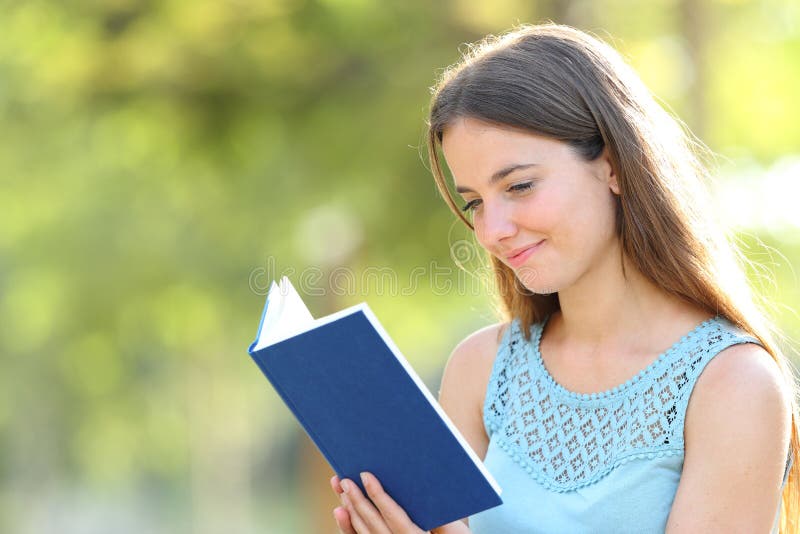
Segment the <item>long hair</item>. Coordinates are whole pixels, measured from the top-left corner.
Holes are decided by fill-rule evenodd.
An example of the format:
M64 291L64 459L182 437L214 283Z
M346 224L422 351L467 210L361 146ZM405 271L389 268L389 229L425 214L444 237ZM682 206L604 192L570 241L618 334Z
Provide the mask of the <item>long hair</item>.
M491 35L466 49L461 61L445 70L432 92L427 140L431 169L438 188L449 207L472 231L474 227L458 208L448 188L439 153L445 128L459 118L469 117L502 126L520 129L568 143L579 156L590 162L606 148L620 188L616 208L616 229L624 257L659 288L712 314L721 315L757 338L778 364L792 398L791 454L793 463L782 497L780 534L800 534L797 518L800 513L800 436L798 432L797 385L790 361L781 351L775 340L777 332L753 296L741 262L747 261L709 214L704 183L709 173L701 157L706 148L660 106L636 74L612 47L581 31L560 24L522 25L500 36ZM558 294L539 295L526 292L512 269L494 256L490 256L497 308L502 319L518 318L527 337L531 326L559 308Z

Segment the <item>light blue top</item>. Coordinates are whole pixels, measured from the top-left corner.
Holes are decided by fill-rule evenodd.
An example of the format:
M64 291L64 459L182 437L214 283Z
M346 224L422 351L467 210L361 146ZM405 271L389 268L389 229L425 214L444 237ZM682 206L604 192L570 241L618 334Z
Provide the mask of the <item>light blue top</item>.
M469 517L470 529L474 534L521 533L638 533L663 533L680 479L684 456L684 419L691 392L705 365L718 353L733 344L759 342L719 315L700 324L633 378L607 392L587 394L573 393L556 383L543 364L538 344L546 321L532 325L530 342L524 339L519 322L514 320L504 335L494 363L483 408L483 418L490 440L484 463L502 488L503 505ZM785 485L792 459L789 454L784 479ZM772 530L777 533L780 509Z

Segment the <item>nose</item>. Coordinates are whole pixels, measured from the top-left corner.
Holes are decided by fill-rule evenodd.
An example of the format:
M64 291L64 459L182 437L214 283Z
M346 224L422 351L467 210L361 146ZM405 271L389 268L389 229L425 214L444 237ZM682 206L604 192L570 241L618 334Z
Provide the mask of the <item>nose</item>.
M491 203L487 201L484 204L480 213L475 216L473 223L478 241L491 250L497 243L501 243L504 239L515 236L517 229L517 225L514 219L512 207L508 203L500 202Z

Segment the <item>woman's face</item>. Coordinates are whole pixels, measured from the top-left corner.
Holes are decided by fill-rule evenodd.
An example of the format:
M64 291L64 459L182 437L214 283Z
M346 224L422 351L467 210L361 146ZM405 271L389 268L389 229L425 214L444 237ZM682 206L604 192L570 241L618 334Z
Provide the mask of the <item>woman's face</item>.
M605 153L592 162L585 161L565 143L523 131L500 127L471 118L462 118L445 129L442 144L444 156L455 180L457 190L467 206L480 244L516 272L518 278L528 290L541 295L562 291L580 281L602 264L619 260L619 245L615 230L615 195L619 190Z

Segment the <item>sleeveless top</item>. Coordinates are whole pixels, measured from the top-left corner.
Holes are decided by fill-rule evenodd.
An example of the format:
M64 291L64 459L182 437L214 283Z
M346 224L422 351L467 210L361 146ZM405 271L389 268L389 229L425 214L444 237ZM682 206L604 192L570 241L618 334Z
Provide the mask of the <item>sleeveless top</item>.
M494 361L483 408L483 420L490 439L484 463L503 490L503 504L468 518L472 534L523 533L663 533L680 480L684 456L684 418L692 390L705 365L722 350L735 344L759 342L719 315L700 324L629 381L602 393L582 394L568 391L554 380L543 364L539 344L546 321L531 326L531 341L526 341L516 318L506 330ZM777 534L780 512L780 500L772 531ZM789 450L783 485L793 461Z

